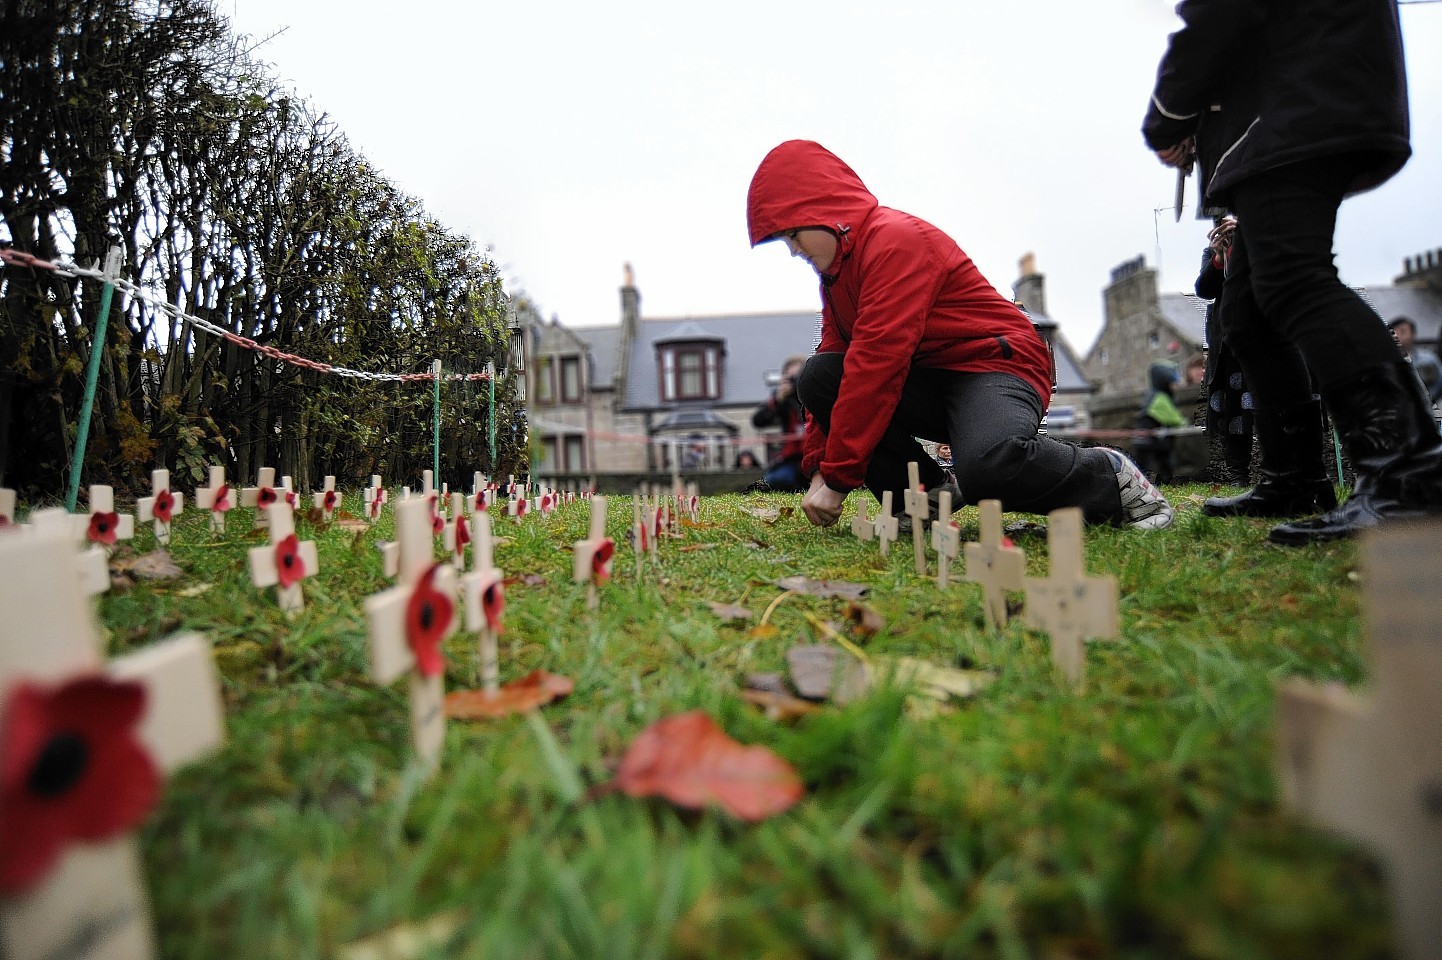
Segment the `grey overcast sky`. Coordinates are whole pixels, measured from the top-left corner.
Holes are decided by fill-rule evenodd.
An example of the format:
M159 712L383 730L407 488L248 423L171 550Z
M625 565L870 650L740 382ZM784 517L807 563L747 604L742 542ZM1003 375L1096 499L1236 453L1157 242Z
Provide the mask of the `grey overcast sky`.
M1163 291L1190 291L1208 225L1193 218L1191 189L1181 224L1172 223L1173 177L1144 146L1138 130L1167 35L1179 25L1170 0L1009 0L1001 3L743 0L707 5L670 1L391 0L216 0L237 33L268 40L255 51L281 80L333 118L355 146L443 223L491 250L511 291L525 291L545 314L577 328L617 321L623 262L633 263L644 315L657 317L816 309L815 275L776 244L748 248L743 201L751 175L768 149L791 137L818 140L849 163L884 204L916 214L950 232L997 288L1009 293L1021 255L1032 250L1046 279L1047 309L1076 348L1087 351L1101 328L1101 292L1113 267L1139 254L1160 268ZM1393 182L1344 204L1337 236L1338 264L1347 283L1385 284L1401 271L1403 258L1442 246L1442 3L1415 2L1400 7L1409 68L1414 157Z

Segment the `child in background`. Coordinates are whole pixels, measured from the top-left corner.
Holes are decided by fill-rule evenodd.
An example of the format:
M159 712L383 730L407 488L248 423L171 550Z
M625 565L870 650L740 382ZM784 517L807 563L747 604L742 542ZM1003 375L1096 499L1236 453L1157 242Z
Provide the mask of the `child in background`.
M1164 360L1151 363L1148 373L1150 389L1144 400L1135 424L1139 430L1155 431L1184 426L1186 421L1175 403L1173 392L1181 377L1176 363ZM1140 434L1133 443L1137 465L1160 485L1172 483L1175 471L1174 455L1175 437L1169 434Z

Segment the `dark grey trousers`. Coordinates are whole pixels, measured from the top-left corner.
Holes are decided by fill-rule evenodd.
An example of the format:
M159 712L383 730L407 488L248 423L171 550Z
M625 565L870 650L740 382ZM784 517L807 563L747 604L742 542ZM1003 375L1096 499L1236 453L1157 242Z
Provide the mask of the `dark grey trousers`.
M1044 514L1061 507L1080 506L1088 523L1117 523L1122 518L1119 491L1111 460L1102 450L1077 447L1037 433L1043 409L1034 389L1022 379L1007 373L969 373L912 367L895 412L869 463L865 484L879 500L884 490L893 490L893 502L899 511L910 461L919 463L921 482L930 489L944 482L944 472L914 438L950 443L956 478L965 502L973 505L984 499L1000 499L1004 510ZM810 357L798 381L798 392L804 406L825 432L830 432L831 416L843 376L844 354L822 353Z

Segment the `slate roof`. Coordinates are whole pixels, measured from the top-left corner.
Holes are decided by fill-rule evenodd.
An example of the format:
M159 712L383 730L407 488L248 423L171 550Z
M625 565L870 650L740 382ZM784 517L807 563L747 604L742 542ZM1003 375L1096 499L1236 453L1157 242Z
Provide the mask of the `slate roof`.
M620 336L620 327L616 325L590 328L578 328L573 331L588 347L592 360L591 383L593 389L613 389Z
M1057 392L1068 391L1088 391L1093 387L1082 370L1074 349L1061 332L1059 324L1047 315L1031 311L1027 311L1034 324L1043 330L1050 328L1056 368L1056 388Z
M1389 321L1399 316L1407 316L1417 325L1417 340L1434 344L1442 335L1442 294L1430 288L1399 286L1380 286L1355 288L1361 297L1368 302L1384 321Z
M721 405L757 405L769 395L766 375L777 373L786 357L795 354L810 355L819 341L819 314L813 311L801 313L710 316L703 318L641 319L637 338L630 346L628 377L620 408L632 411L670 408L677 405L661 403L655 345L660 342L690 339L725 339Z
M1204 344L1206 308L1209 302L1193 294L1164 293L1159 295L1159 302L1164 320L1195 345Z

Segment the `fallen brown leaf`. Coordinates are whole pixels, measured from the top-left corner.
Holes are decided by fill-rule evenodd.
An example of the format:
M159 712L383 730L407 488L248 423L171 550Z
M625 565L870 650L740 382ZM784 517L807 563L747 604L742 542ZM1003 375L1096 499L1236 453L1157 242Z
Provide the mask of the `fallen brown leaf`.
M796 575L777 581L775 585L783 589L816 597L840 597L850 599L858 599L866 594L869 589L867 585L841 581L815 580L806 576Z
M506 577L503 582L505 586L523 585L528 586L543 586L547 582L544 576L534 573L528 573L526 574L517 575Z
M480 690L453 691L445 696L445 716L455 719L480 719L500 717L532 711L572 692L575 682L566 677L536 670L523 677L502 686L495 692Z
M358 533L363 533L369 530L371 525L367 521L353 518L337 518L332 525L343 530Z
M775 525L783 519L790 517L794 512L794 507L783 507L776 511L776 517L762 519L766 525Z
M790 721L810 713L820 712L821 707L814 703L782 692L754 689L745 689L739 692L743 700L762 709L768 719L779 722Z
M755 822L786 811L804 795L804 786L793 767L764 746L745 746L727 735L706 712L697 710L661 719L641 732L626 751L613 780L601 787L601 792L618 790L632 797L661 796L680 807L697 808L713 805L742 820Z
M773 522L780 518L780 510L775 508L751 508L741 507L741 512L757 517L765 521L769 521Z
M113 558L109 564L112 575L125 574L137 579L152 580L172 580L184 576L185 572L174 563L168 551L162 549L141 555L121 558Z
M847 602L844 613L851 622L853 632L862 638L870 638L885 628L885 620L872 608L858 601Z
M831 694L843 665L843 653L836 648L828 645L794 645L787 650L786 655L792 685L801 696L813 700L827 699Z
M780 631L774 624L764 623L751 628L747 633L750 638L759 640L772 639L779 635Z
M749 620L753 615L750 609L742 605L721 603L714 601L706 601L713 614L725 621L740 620Z

